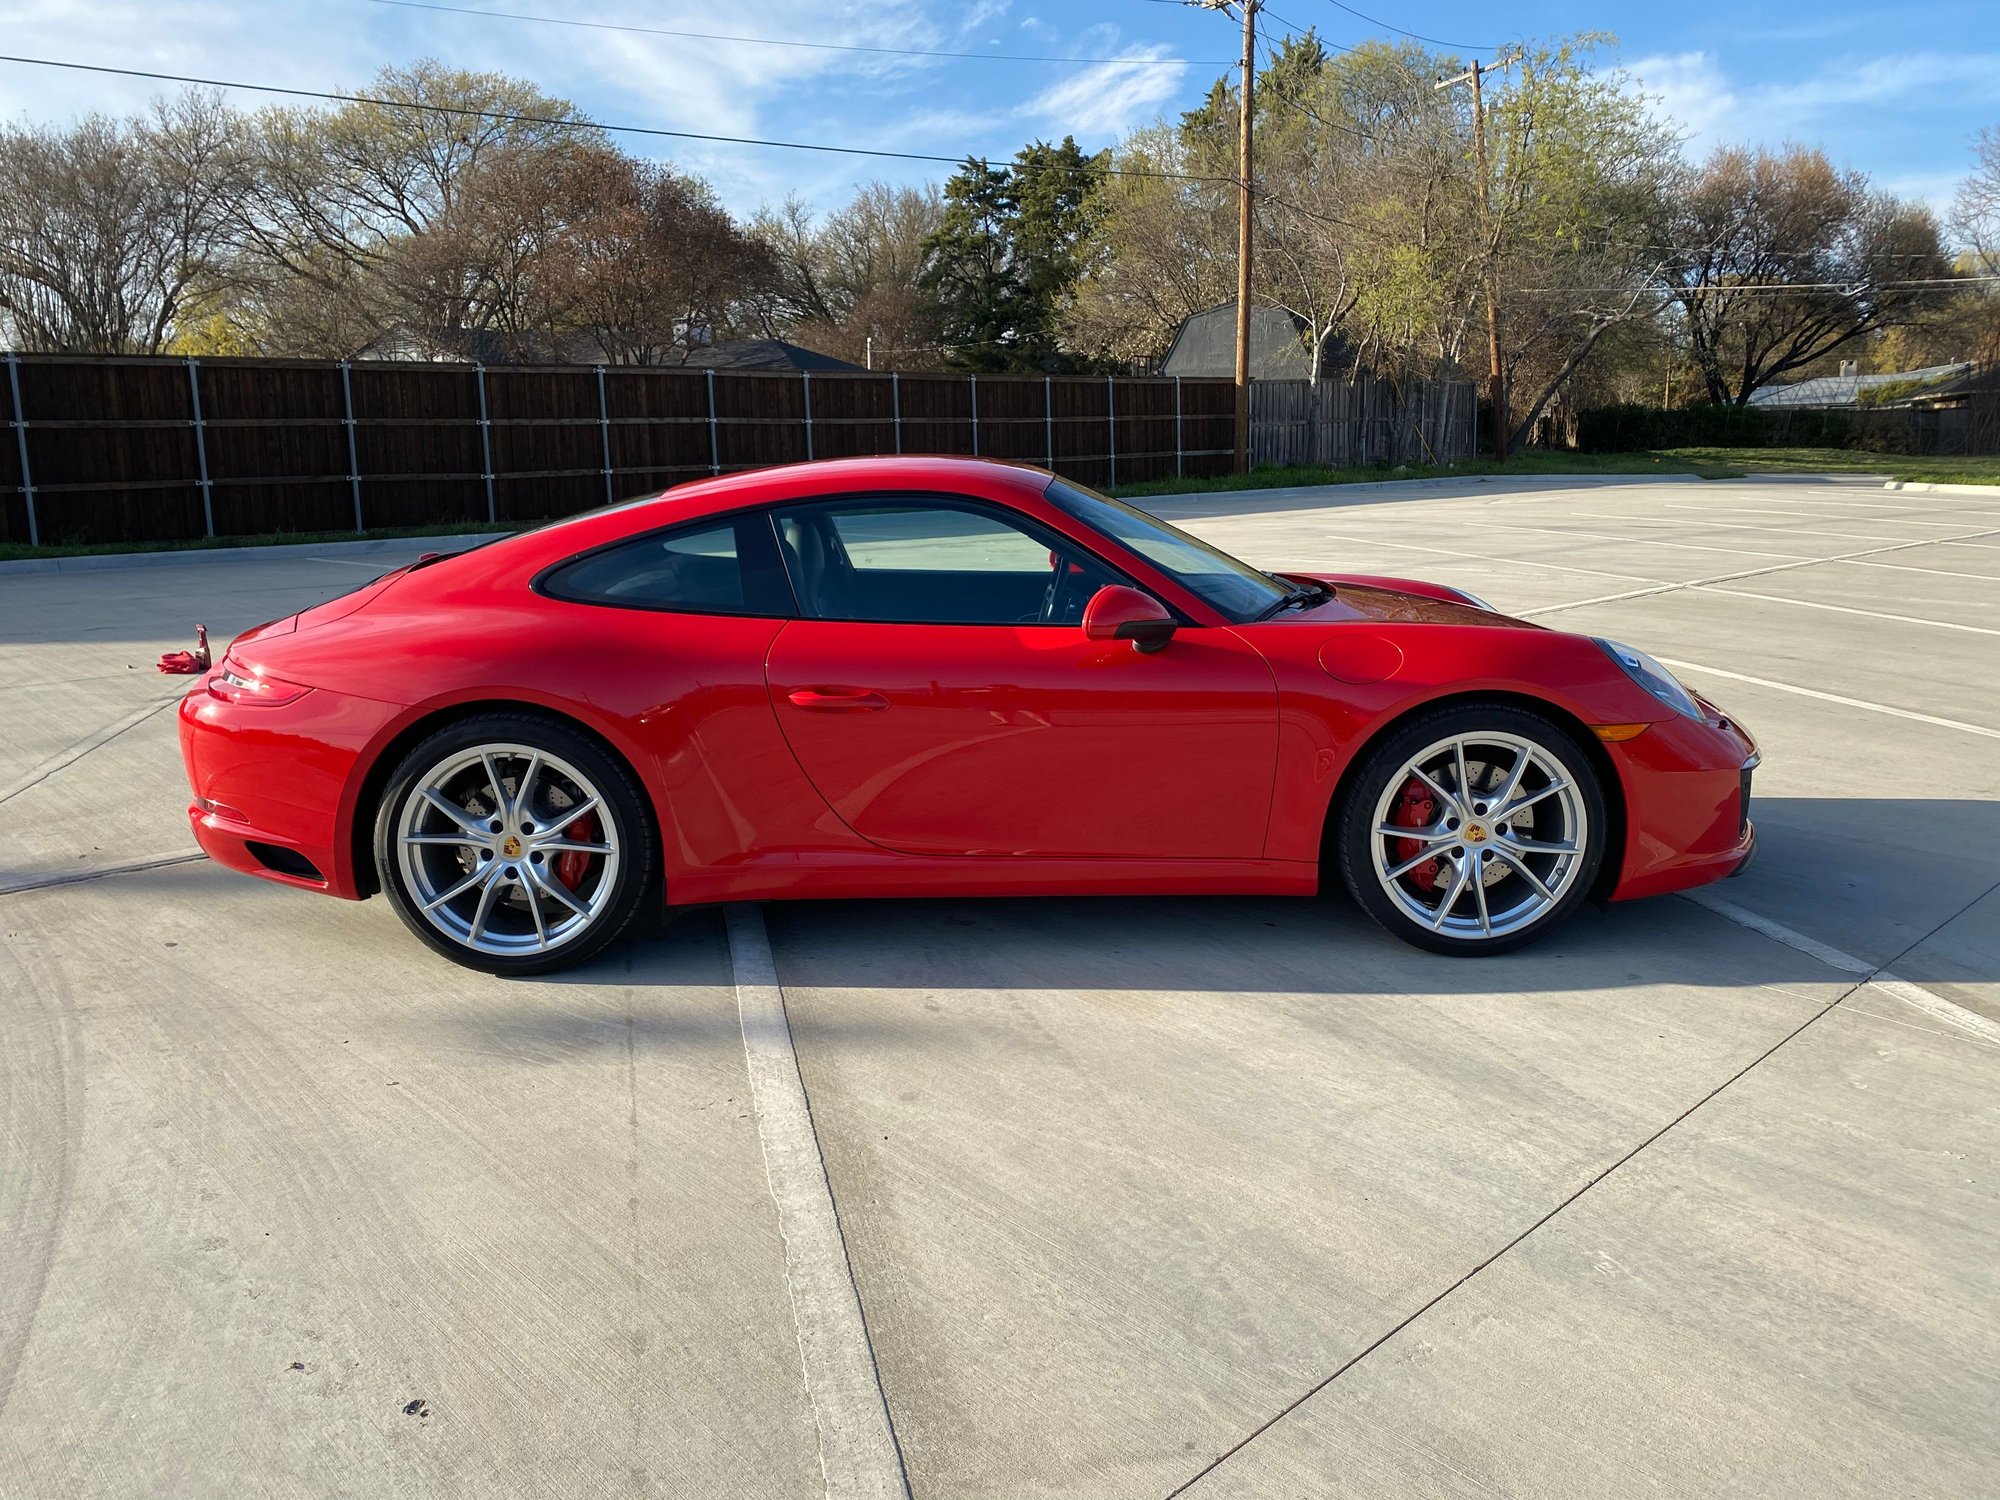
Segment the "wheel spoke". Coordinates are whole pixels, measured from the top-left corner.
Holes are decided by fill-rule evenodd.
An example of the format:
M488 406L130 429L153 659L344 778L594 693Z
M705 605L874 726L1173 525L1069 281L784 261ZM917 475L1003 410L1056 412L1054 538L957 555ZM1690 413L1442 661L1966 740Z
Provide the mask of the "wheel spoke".
M501 883L496 872L488 872L475 912L469 925L468 939L475 943L481 938L494 901Z
M1460 739L1454 742L1454 756L1460 805L1465 814L1470 815L1472 798L1468 774L1464 740Z
M1547 785L1507 805L1500 812L1493 814L1493 821L1501 822L1552 795L1568 790L1570 783L1558 777Z
M1436 856L1426 849L1386 871L1385 878L1397 879Z
M556 814L554 819L556 826L565 828L582 818L596 811L601 806L601 799L593 794L571 807L562 809ZM540 844L536 847L552 847L548 844Z
M529 878L520 880L519 882L535 926L538 948L547 948L548 931L539 896L530 874Z
M422 910L429 912L448 903L485 879L488 871L484 867L476 869L462 880L422 906Z
M1467 860L1457 864L1455 875L1449 890L1438 906L1430 924L1433 930L1441 930L1453 907L1463 892L1468 876L1471 861Z
M1520 838L1510 833L1502 834L1498 841L1499 847L1521 854L1575 855L1578 847L1568 842L1546 842Z
M1412 765L1410 769L1413 775L1420 780L1448 807L1463 814L1464 810L1457 796L1447 790L1420 765Z
M525 768L521 774L510 810L513 817L518 818L533 811L532 795L534 786L542 770L543 756L537 751L529 757Z
M1532 758L1531 752L1524 746L1517 750L1515 760L1501 788L1489 798L1489 808L1504 807L1515 794Z
M607 855L614 851L609 843L581 841L558 837L536 841L533 846L537 850L545 852L571 852L598 855Z
M1484 879L1484 853L1476 853L1471 856L1472 879L1482 936L1490 936L1492 930Z
M587 919L591 915L590 908L582 902L558 880L551 880L541 871L531 865L526 867L529 878L536 887L566 906L577 915Z
M415 846L445 846L454 847L477 846L484 847L485 838L464 833L414 833L403 836L402 843Z
M1522 878L1528 882L1544 901L1553 903L1555 896L1536 874L1527 866L1524 860L1502 845L1490 845Z
M509 804L505 785L492 754L482 751L481 760L493 797L493 806L496 815L503 813Z
M485 832L473 818L471 814L433 787L425 787L421 794L430 805L458 824L460 828L482 840Z

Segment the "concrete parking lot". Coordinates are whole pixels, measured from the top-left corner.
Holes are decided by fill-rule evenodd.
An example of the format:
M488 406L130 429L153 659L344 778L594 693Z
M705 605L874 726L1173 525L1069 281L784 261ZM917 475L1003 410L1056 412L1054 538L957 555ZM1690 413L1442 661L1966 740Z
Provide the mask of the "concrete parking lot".
M150 668L205 620L220 646L234 631L346 590L409 553L256 556L0 579L0 1496L799 1496L909 1492L918 1497L1992 1496L2000 1454L2000 498L1807 479L1724 482L1454 482L1367 490L1172 497L1146 505L1258 563L1435 577L1549 624L1621 637L1666 658L1761 737L1758 865L1714 892L1591 911L1534 949L1473 963L1403 948L1338 898L802 903L761 912L838 1227L836 1287L788 1219L770 1104L745 1061L750 913L688 912L555 980L505 983L449 967L407 937L385 904L323 900L227 873L193 857L171 707L183 685ZM831 1308L852 1275L876 1389L807 1387ZM894 1427L886 1457L842 1425L872 1404Z

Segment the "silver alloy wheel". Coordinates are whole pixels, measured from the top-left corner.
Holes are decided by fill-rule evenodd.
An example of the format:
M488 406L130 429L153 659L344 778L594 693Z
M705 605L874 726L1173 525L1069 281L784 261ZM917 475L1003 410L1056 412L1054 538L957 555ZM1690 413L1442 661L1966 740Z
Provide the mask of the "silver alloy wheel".
M1369 842L1375 874L1383 889L1406 915L1436 933L1482 941L1520 931L1556 909L1582 871L1592 832L1576 772L1546 745L1495 730L1443 738L1411 758L1386 784L1374 810ZM1408 787L1431 805L1429 821L1411 827L1393 820Z
M402 805L396 831L396 855L414 907L446 938L485 955L510 956L544 953L573 941L591 928L613 901L620 861L618 833L601 790L568 760L527 744L495 743L455 752L417 778ZM564 855L572 856L573 885L557 868ZM585 836L571 835L583 823Z

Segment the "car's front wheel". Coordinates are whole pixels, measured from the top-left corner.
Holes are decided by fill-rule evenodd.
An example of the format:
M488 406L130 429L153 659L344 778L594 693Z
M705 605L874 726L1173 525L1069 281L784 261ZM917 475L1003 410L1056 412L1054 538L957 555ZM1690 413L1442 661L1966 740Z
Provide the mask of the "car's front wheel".
M545 973L584 960L612 940L639 910L650 879L652 840L645 802L628 769L589 737L559 722L527 714L483 714L446 727L415 746L392 773L376 819L375 853L381 883L402 920L427 945L456 962L497 975Z
M1609 825L1600 775L1576 738L1548 717L1506 704L1471 704L1436 710L1403 726L1370 753L1348 788L1336 831L1338 858L1344 880L1363 909L1391 932L1422 948L1454 954L1500 952L1531 942L1558 924L1587 896L1602 862Z

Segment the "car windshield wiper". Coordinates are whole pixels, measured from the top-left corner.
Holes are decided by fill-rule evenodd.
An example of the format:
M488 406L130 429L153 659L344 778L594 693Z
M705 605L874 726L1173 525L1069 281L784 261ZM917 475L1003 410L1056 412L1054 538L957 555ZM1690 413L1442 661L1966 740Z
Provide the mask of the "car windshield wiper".
M1267 620L1290 608L1332 597L1334 590L1328 585L1318 582L1295 584L1272 575L1274 581L1288 583L1287 592L1257 616L1257 620Z

